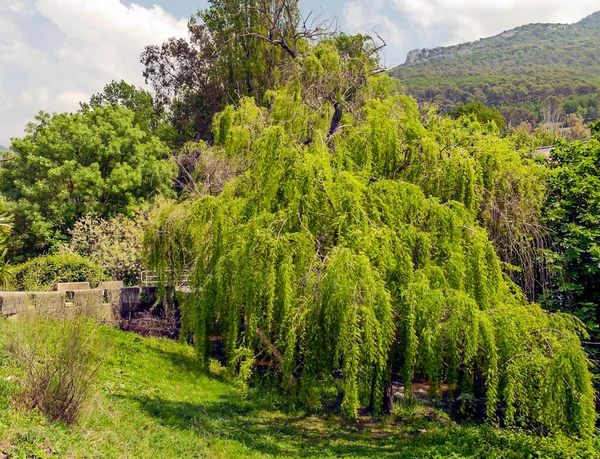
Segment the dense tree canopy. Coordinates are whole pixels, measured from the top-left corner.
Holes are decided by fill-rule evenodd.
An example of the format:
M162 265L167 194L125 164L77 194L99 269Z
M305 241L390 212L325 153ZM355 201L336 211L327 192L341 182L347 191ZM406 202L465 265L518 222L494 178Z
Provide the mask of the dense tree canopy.
M330 138L331 101L313 109L293 85L272 93L271 104L262 109L251 99L243 99L238 108L229 107L215 119L215 149L246 160L250 167L216 196L203 196L166 209L147 238L148 254L164 279L192 268L194 295L183 311L185 329L196 338L201 356L208 357L211 334L223 335L230 364L244 381L251 377L255 359L269 360L283 390L294 393L310 406L318 406L331 388L343 395L342 411L353 417L360 406L371 406L376 412L390 406L390 381L399 373L409 394L412 381L427 377L435 395L446 382L459 393L485 396L487 419L502 417L507 424L537 425L545 429L590 434L594 424L594 397L587 359L577 338L584 333L581 323L567 315L549 315L538 306L528 304L516 286L506 279L487 233L478 222L478 213L493 199L499 202L507 190L495 185L511 166L508 142L497 137L494 125L483 126L472 120L441 120L432 112L420 113L414 100L398 94L394 83L386 78L376 78L356 94L365 103L343 114L339 130ZM335 380L335 370L341 370L342 380Z
M77 113L52 115L41 113L27 128L27 136L12 140L13 159L0 167L0 190L14 216L16 237L11 238L13 255L23 256L43 252L57 242L65 239L68 231L83 215L90 214L105 217L131 212L136 205L160 193L169 194L176 168L168 158L169 150L154 134L135 122L135 113L120 106L110 105L105 107L86 108Z
M156 129L159 121L159 116L155 109L152 96L149 92L135 87L122 80L118 82L114 81L105 86L102 92L93 95L88 103L81 103L82 108L85 110L96 107L109 106L121 106L126 108L134 113L134 122L142 128L148 130Z
M551 173L545 203L544 220L551 230L553 244L547 254L548 261L553 273L554 287L550 292L549 306L571 312L580 317L594 332L595 337L599 338L600 312L600 293L598 289L598 277L600 270L600 133L595 131L593 138L586 143L578 142L571 144L560 142L553 150L548 163Z

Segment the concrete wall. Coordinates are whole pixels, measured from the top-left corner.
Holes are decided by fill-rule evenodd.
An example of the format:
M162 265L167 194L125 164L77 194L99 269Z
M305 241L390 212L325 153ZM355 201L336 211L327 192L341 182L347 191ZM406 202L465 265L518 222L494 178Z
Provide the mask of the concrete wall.
M140 313L150 311L157 300L157 287L138 287L124 288L122 282L104 282L96 289L90 289L88 283L57 284L54 292L0 292L0 316L8 317L15 316L30 311L34 311L47 315L58 317L68 317L74 315L83 315L97 318L103 321L114 321L122 318L129 319L134 318Z
M91 288L89 282L75 282L71 283L59 283L55 285L55 291L60 292L71 292L77 290L88 290Z
M98 289L104 290L115 289L120 289L124 288L124 283L121 281L106 281L104 282L100 282L100 283L97 288Z
M34 310L45 315L56 316L62 317L64 315L66 306L66 292L30 292L26 294L30 297L30 303Z
M6 317L24 313L30 306L30 298L28 294L24 292L0 292L0 315Z

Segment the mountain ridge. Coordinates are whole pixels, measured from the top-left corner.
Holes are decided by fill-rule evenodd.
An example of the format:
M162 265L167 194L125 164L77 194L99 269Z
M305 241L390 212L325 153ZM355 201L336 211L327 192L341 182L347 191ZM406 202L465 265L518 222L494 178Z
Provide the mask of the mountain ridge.
M549 32L554 32L560 30L568 30L572 28L593 26L600 25L600 10L575 23L533 23L527 24L511 29L506 30L498 34L489 37L485 37L469 42L460 43L456 45L443 46L432 48L419 48L409 51L405 63L397 67L422 63L434 59L449 57L453 57L452 51L459 53L463 53L483 48L487 45L502 40L508 40L521 34L526 33L532 29L543 30Z
M600 10L573 24L534 23L508 30L494 36L452 46L413 50L408 53L406 63L389 71L390 75L401 80L407 91L422 103L435 103L444 111L451 110L460 104L476 101L495 107L526 107L515 122L530 121L533 125L541 116L541 103L549 97L554 96L564 100L570 99L569 106L570 113L577 113L589 121L600 118Z

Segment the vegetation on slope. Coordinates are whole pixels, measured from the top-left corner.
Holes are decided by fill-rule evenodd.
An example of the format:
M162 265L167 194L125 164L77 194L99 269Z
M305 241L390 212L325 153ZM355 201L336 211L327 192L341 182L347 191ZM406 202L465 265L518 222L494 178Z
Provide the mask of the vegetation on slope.
M355 422L347 422L336 415L323 416L289 409L256 390L244 395L232 383L226 371L213 361L210 371L200 371L193 348L167 340L144 338L102 326L99 331L105 353L93 397L78 425L68 428L59 423L50 423L37 412L21 412L11 405L11 395L19 391L14 378L18 371L13 360L0 349L0 452L12 457L60 458L81 457L192 458L197 457L228 458L306 458L329 457L365 458L370 457L395 458L474 458L478 457L501 458L543 457L552 458L597 458L600 445L591 441L575 441L563 437L535 438L516 431L500 430L484 426L460 426L439 411L419 407L399 409L392 416L377 420L362 418Z
M600 11L575 24L531 24L507 31L495 37L450 47L430 50L416 50L410 54L406 64L392 70L391 75L399 79L419 101L436 103L443 109L448 110L459 104L477 100L492 106L521 106L521 118L511 123L517 125L522 121L530 121L532 114L536 120L541 117L540 103L550 97L568 98L567 113L580 113L588 121L594 121L600 117L598 106L598 96L600 61L600 43L597 38L600 31Z

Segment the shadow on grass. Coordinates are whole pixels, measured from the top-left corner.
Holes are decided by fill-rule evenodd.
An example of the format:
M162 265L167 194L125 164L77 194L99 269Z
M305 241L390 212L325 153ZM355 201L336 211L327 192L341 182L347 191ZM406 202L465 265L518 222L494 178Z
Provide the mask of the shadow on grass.
M433 421L406 422L391 424L375 423L368 417L352 424L337 417L326 418L320 417L287 415L276 411L271 411L256 400L242 399L238 396L221 396L218 401L199 404L188 402L176 402L156 397L144 397L140 396L122 397L135 402L142 410L170 429L193 430L210 442L214 438L236 442L260 454L281 457L379 457L387 458L447 457L455 453L478 457L482 450L482 443L478 430L446 427L442 428ZM517 457L509 454L504 457Z
M165 349L158 345L153 343L148 346L148 350L159 356L159 358L169 363L175 371L179 372L186 375L196 375L200 374L214 380L227 384L231 382L224 372L220 373L208 369L203 366L197 356L193 353L185 354L178 350L174 350L172 351Z

